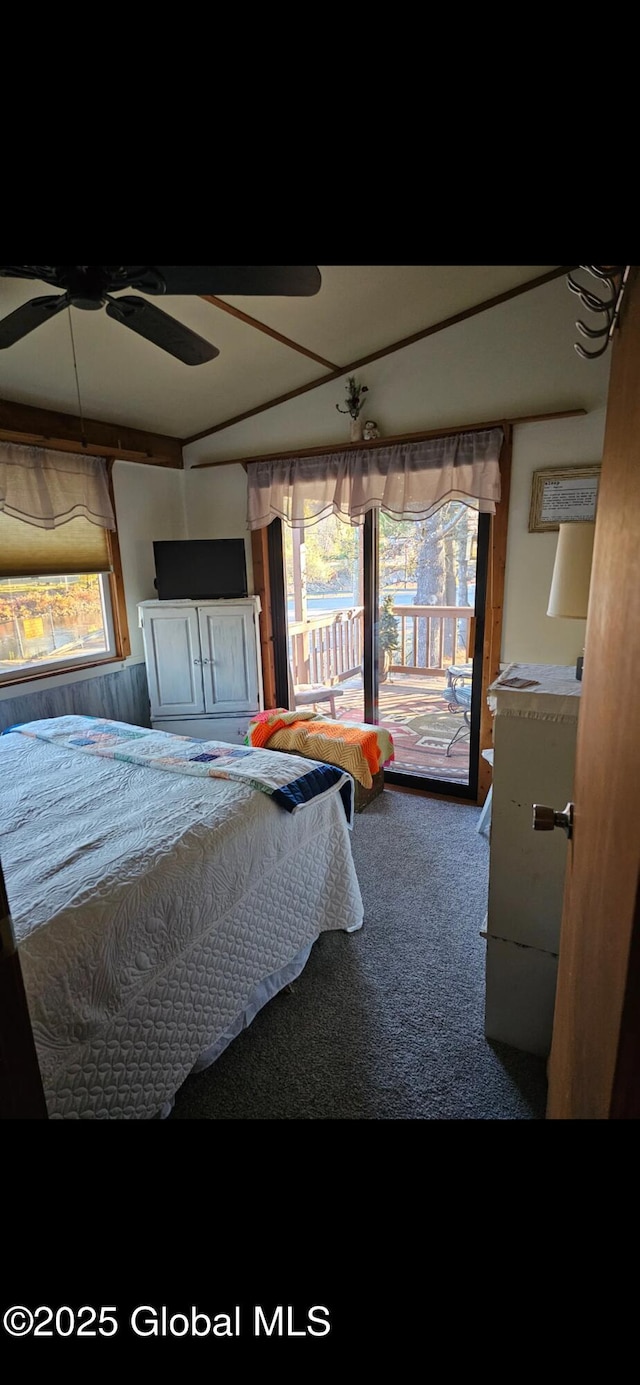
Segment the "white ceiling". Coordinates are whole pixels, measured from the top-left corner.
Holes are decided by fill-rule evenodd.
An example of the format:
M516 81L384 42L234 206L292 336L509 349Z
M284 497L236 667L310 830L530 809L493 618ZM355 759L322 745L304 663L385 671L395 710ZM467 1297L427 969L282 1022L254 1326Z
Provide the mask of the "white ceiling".
M552 270L557 266L437 266L329 266L320 266L322 285L318 294L309 298L263 297L230 297L222 300L329 362L325 366L201 298L163 296L161 308L219 347L220 355L212 361L191 368L101 313L73 309L60 313L11 347L0 350L0 399L78 415L79 409L70 324L72 319L82 416L186 439L330 374L331 366L346 369L355 361ZM33 297L56 292L49 284L0 277L0 319Z

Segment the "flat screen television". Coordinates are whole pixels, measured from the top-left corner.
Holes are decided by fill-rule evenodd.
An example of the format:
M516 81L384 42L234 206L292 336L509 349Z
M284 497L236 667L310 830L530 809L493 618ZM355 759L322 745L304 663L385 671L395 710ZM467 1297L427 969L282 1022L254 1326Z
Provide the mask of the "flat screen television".
M248 595L244 538L208 540L155 541L153 545L156 571L155 585L159 600L191 599L196 600L243 597Z

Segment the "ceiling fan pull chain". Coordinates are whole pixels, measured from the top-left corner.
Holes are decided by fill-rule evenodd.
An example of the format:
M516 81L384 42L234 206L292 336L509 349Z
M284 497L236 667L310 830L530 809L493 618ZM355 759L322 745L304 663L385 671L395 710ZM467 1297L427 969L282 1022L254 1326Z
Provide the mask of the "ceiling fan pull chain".
M85 435L83 416L79 384L75 346L71 315L71 307L69 307L69 321L76 385L80 420L81 430L81 442L83 447L87 447L87 441Z

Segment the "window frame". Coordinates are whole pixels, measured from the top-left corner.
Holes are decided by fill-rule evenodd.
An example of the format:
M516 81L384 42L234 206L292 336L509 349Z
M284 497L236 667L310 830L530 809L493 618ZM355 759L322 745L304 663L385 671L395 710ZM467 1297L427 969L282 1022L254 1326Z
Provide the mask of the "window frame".
M131 653L123 575L118 534L116 508L112 474L114 457L106 457L108 485L116 527L114 531L106 530L111 571L100 574L106 630L109 636L110 648L107 654L89 659L73 659L57 662L45 670L36 666L29 667L14 675L0 675L0 691L5 689L63 674L67 674L119 663ZM109 601L104 600L108 591Z

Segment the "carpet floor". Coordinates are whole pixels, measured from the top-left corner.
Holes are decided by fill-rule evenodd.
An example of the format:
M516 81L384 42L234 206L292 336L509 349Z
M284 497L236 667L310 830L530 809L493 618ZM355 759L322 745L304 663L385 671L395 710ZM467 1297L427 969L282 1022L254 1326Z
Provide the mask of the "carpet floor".
M360 932L323 934L314 945L306 967L291 989L277 995L207 1071L186 1079L169 1119L360 1120L544 1120L546 1096L546 1061L484 1038L485 941L480 935L487 907L488 839L475 831L481 809L387 790L355 819L351 845L365 905L365 922Z

